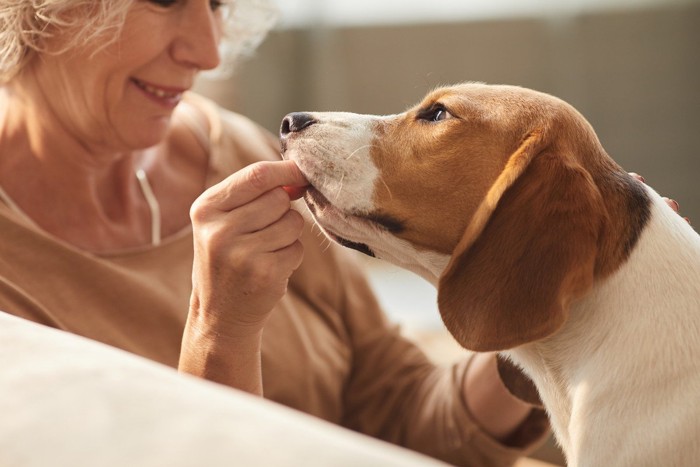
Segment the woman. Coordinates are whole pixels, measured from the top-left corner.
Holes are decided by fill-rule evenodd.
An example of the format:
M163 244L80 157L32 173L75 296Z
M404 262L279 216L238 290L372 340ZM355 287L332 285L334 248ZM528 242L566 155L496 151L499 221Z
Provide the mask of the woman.
M492 354L481 356L446 369L435 367L384 318L361 273L340 250L322 248L290 201L299 197L306 182L293 163L278 161L277 141L253 123L188 92L198 72L218 67L221 41L238 52L242 44L255 43L265 29L266 8L265 2L239 1L234 12L217 0L115 0L107 3L88 0L24 0L0 8L0 298L0 310L107 343L196 375L260 395L271 399L362 432L412 448L455 464L502 465L511 463L547 433L544 413L511 396L499 379Z

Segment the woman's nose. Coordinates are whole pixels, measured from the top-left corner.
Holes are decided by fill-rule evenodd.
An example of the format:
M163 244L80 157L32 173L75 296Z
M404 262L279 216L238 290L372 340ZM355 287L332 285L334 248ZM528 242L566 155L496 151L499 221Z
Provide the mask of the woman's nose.
M219 45L223 26L220 19L209 7L209 2L188 2L188 11L183 11L182 18L176 40L173 45L172 51L173 57L178 63L201 70L207 70L215 68L220 64ZM203 3L207 7L202 7Z

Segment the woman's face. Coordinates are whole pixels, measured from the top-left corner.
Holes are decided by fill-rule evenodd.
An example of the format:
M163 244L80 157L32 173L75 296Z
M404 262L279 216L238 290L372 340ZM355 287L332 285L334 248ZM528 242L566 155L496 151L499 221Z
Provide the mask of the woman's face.
M37 81L40 103L51 119L56 119L72 135L81 139L81 143L96 150L103 149L127 150L149 147L161 141L165 135L174 109L185 91L192 87L196 74L201 70L215 68L219 63L218 47L222 28L220 3L207 0L134 0L118 39L104 48L86 47L59 55L42 54L33 61L30 69Z

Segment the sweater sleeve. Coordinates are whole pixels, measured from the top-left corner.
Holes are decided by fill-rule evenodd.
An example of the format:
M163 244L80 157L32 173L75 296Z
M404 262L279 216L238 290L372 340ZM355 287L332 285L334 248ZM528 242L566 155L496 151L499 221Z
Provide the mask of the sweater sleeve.
M541 443L548 435L548 425L545 414L540 410L535 410L506 443L500 443L483 432L468 412L463 392L464 380L470 357L466 349L464 360L450 367L435 366L417 346L402 336L397 326L390 323L381 312L369 286L357 265L349 264L341 272L344 294L344 315L353 348L353 363L351 376L346 389L346 408L344 424L350 428L406 447L440 459L455 465L498 466L510 465Z

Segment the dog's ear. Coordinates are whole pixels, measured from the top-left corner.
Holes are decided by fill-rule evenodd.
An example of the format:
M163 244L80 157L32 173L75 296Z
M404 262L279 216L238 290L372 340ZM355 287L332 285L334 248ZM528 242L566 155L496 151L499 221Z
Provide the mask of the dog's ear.
M507 349L551 335L566 321L569 302L591 287L593 281L598 239L604 213L601 196L588 172L572 157L545 144L545 138L539 133L533 133L510 157L504 169L477 210L440 279L438 290L439 309L446 326L463 347L477 351L490 351Z

